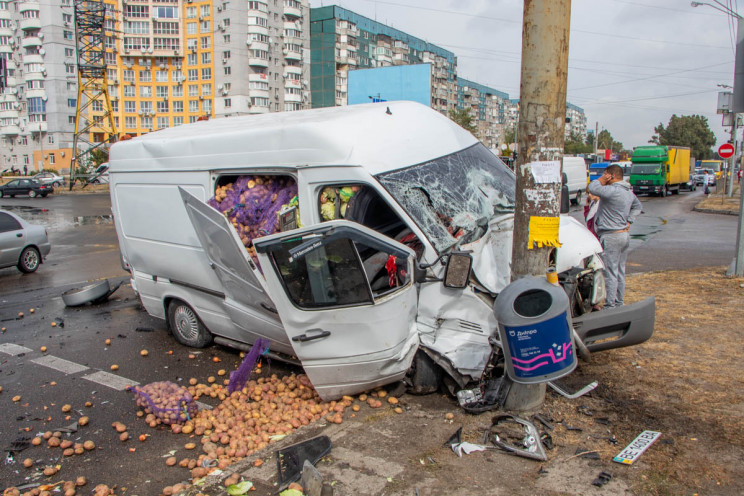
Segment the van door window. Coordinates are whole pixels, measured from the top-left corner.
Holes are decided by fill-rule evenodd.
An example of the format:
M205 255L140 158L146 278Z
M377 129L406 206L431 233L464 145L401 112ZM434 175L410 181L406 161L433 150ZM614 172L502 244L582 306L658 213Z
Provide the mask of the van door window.
M407 261L396 257L390 254L344 237L292 256L289 251L307 241L300 238L285 242L271 248L271 258L277 269L286 292L295 305L304 309L314 309L371 304L376 299L406 286L410 283L410 275L407 271Z
M415 251L418 259L423 253L423 246L415 235L391 207L385 201L374 188L359 184L344 184L340 185L329 185L321 189L318 201L319 214L323 222L336 219L343 219L359 223L408 246Z

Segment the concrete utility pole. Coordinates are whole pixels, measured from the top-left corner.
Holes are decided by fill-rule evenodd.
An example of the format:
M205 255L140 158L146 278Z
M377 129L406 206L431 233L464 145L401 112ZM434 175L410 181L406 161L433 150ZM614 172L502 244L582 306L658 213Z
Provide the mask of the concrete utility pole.
M731 197L733 196L733 185L735 181L735 177L737 158L738 145L737 141L738 129L738 114L735 113L731 132L731 141L734 148L734 153L729 162L726 179L726 196Z
M512 280L531 275L545 275L548 266L550 251L559 246L558 233L561 183L560 178L564 139L571 0L524 0L520 109L518 127L518 158L515 165L517 180L511 274ZM545 401L545 383L532 385L514 384L505 403L505 409L521 411L536 409Z

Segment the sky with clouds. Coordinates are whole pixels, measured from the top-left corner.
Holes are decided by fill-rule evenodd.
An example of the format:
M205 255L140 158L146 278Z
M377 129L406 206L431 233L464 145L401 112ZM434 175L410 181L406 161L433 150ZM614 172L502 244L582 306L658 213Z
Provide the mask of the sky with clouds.
M729 128L724 128L716 111L719 84L733 85L736 26L728 15L706 5L692 7L689 0L572 0L568 79L568 101L583 108L587 116L589 128L606 129L627 148L647 144L659 122L666 125L673 114L686 115L698 114L706 117L720 144L728 139ZM389 25L454 52L458 58L458 75L506 92L513 98L519 98L521 52L522 0L349 0L337 1L311 0L311 7L334 4ZM709 0L711 5L724 4L738 12L737 0Z

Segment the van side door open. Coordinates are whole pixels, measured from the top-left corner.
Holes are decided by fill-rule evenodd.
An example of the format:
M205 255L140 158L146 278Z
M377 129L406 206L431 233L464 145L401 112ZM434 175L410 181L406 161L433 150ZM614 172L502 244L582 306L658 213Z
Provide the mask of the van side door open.
M335 220L318 225L263 237L253 241L265 278L267 292L276 305L295 352L317 392L326 401L367 390L402 378L409 368L419 342L416 325L417 293L413 278L414 252L409 248L366 227L344 220ZM386 260L382 267L367 262L382 257Z
M251 343L258 337L263 336L271 341L270 350L290 354L294 352L277 318L273 304L267 295L255 267L236 232L225 216L184 189L178 187L186 210L212 268L223 284L225 295L224 305L227 313L235 325L243 331L240 341Z

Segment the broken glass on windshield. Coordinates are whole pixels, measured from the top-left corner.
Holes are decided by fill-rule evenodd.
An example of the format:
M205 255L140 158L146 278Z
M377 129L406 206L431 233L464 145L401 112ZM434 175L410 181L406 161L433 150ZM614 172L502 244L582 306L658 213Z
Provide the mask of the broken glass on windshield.
M421 164L404 169L381 174L378 178L382 184L418 224L440 254L458 243L469 243L477 240L486 232L489 220L496 215L513 212L515 199L515 175L503 162L483 145L479 143L470 148Z

